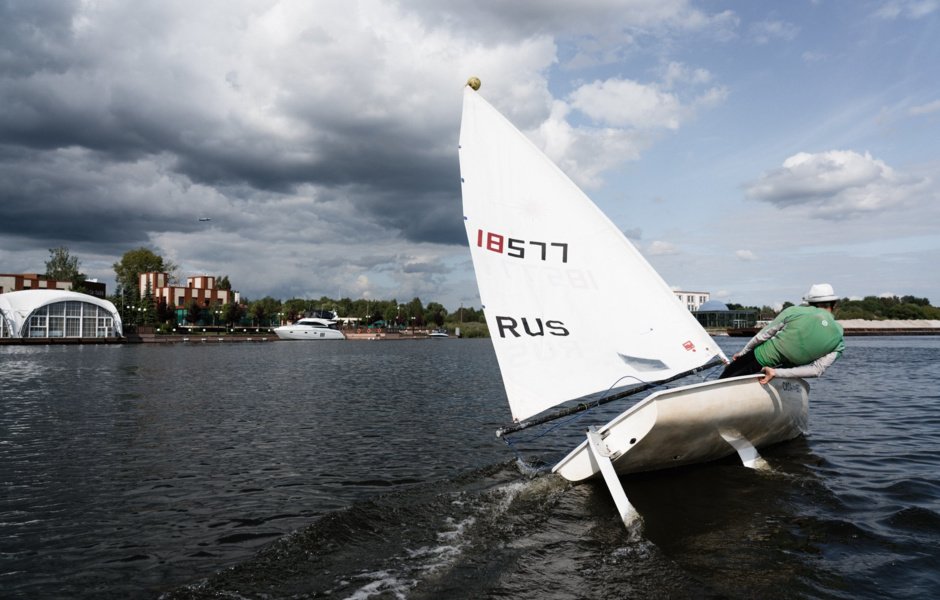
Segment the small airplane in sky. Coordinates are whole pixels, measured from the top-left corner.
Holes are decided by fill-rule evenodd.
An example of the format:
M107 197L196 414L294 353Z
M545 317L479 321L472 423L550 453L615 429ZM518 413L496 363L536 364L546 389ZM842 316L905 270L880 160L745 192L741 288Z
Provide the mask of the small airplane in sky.
M211 218L205 217L202 217L198 218L198 221L202 222L206 222L211 221Z

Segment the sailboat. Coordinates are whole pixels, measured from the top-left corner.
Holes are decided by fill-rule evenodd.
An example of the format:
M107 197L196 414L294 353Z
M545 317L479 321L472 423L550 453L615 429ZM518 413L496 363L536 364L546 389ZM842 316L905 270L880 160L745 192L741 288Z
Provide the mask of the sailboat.
M650 264L588 196L478 92L479 79L471 78L464 90L459 153L464 220L481 299L514 423L496 432L503 435L666 384L727 362L724 353ZM587 428L585 439L552 469L571 482L602 475L626 524L638 518L617 476L716 460L737 453L746 467L767 468L757 448L794 438L806 432L809 387L804 380L776 378L762 385L758 375L692 383L653 392L606 424Z

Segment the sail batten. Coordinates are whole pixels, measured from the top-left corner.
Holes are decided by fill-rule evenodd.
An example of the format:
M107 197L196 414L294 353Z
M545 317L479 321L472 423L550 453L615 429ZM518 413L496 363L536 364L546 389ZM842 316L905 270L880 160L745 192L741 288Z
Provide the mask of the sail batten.
M724 356L719 348L627 238L577 186L527 138L469 86L465 92L459 147L465 226L486 319L497 356L513 418L520 421L568 401L613 388L667 380Z

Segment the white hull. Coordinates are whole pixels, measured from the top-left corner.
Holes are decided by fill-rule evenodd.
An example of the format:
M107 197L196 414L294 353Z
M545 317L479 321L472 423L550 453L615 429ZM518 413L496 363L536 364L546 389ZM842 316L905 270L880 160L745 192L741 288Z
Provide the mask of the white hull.
M801 379L776 378L766 385L758 383L759 376L746 376L668 389L652 394L596 431L610 454L610 462L617 473L622 474L656 470L716 460L741 451L741 447L759 448L797 437L806 431L808 415L808 385ZM553 471L572 481L579 481L595 476L601 469L586 440L554 467Z
M274 331L278 338L286 340L345 340L346 338L342 332L338 330L320 327L314 327L299 325L286 325L275 328Z

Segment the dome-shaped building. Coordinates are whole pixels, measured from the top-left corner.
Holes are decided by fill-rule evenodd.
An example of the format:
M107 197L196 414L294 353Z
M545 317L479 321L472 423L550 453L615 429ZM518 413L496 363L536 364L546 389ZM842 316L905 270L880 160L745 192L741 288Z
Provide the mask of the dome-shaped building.
M703 327L710 329L720 329L749 327L753 326L757 318L756 312L752 310L730 310L726 304L717 300L708 300L702 304L694 314Z
M724 312L729 310L726 304L718 300L708 300L699 307L698 311L703 312Z
M113 304L109 301L85 294L55 289L38 289L17 291L0 294L0 337L7 338L115 338L123 335L121 318Z

